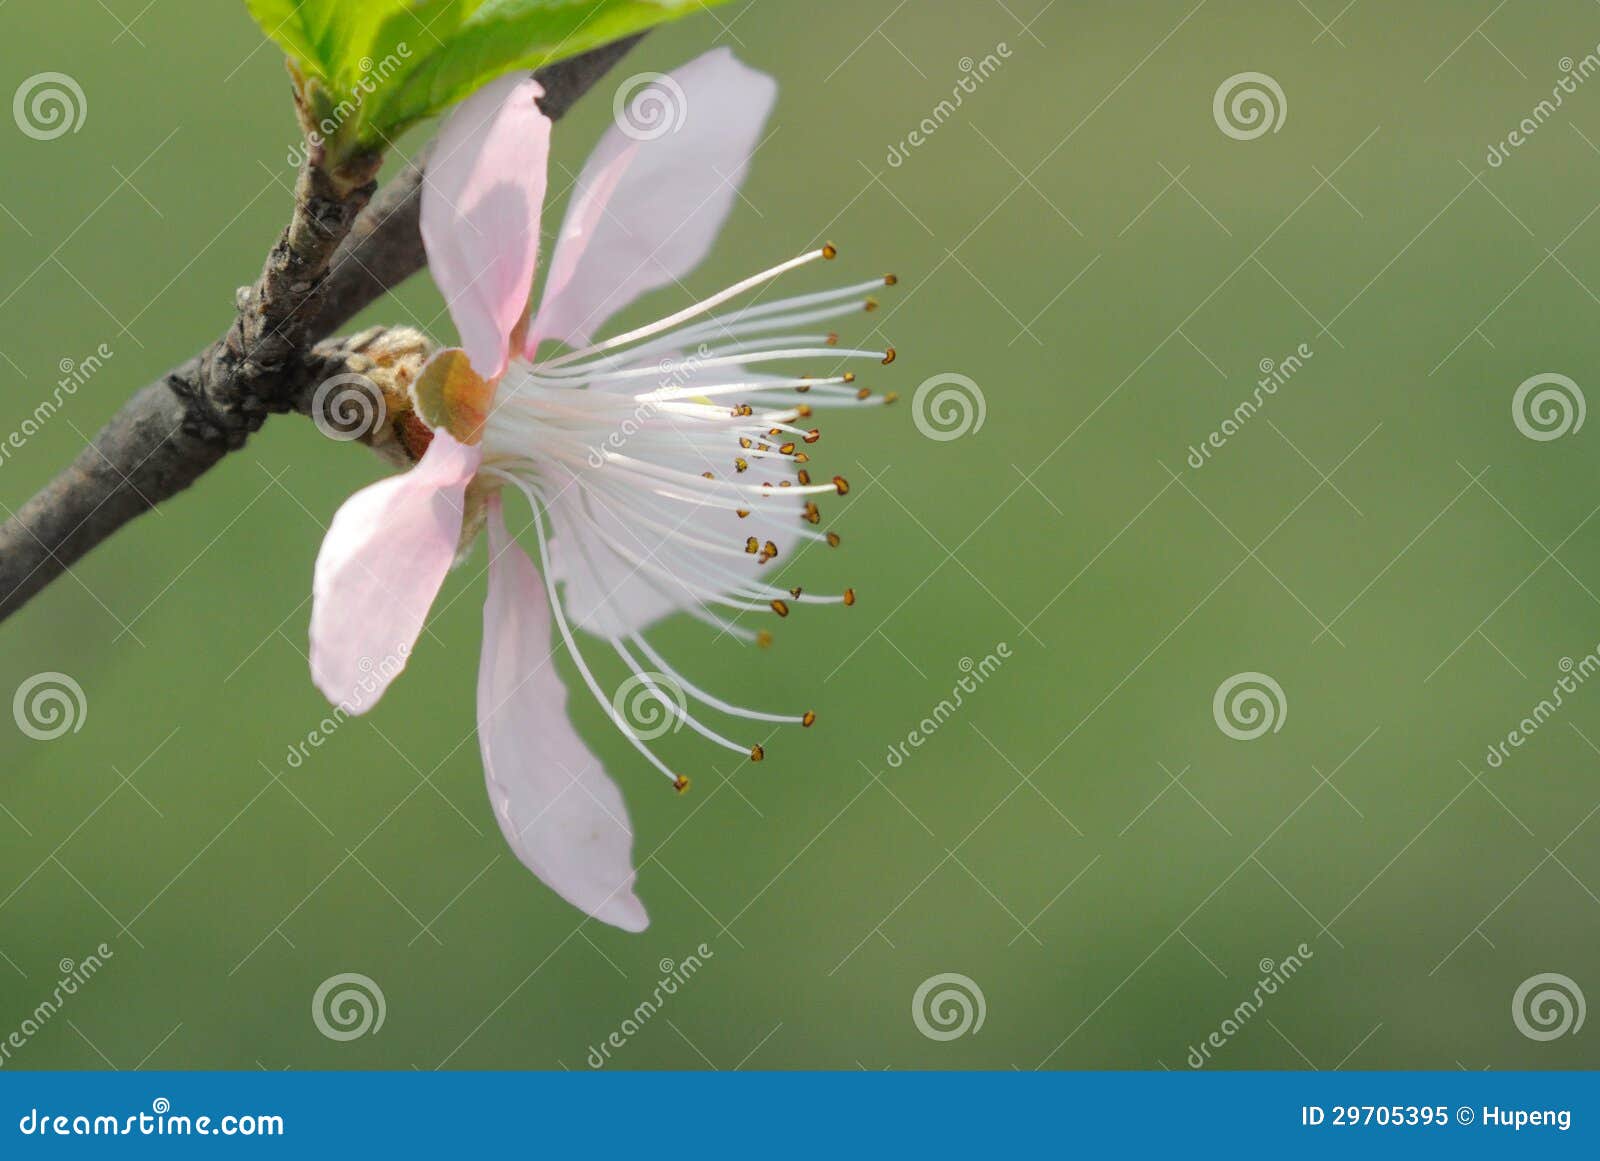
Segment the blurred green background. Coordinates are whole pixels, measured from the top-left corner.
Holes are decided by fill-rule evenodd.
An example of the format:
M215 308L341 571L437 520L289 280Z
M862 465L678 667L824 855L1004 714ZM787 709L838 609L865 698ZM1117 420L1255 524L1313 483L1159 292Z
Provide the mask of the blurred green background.
M1600 1000L1600 681L1582 687L1497 769L1485 756L1600 639L1600 421L1539 441L1513 422L1512 394L1531 375L1563 373L1594 401L1600 370L1600 79L1587 79L1497 168L1486 157L1600 40L1593 3L1073 3L1041 0L732 4L653 35L557 129L552 189L564 191L609 118L616 84L723 43L782 82L775 122L719 247L690 283L707 291L826 238L843 252L826 276L898 272L901 286L847 335L901 351L874 385L901 391L902 407L831 417L816 465L856 485L833 507L845 548L801 557L792 583L858 589L853 610L799 609L770 651L746 650L679 617L656 640L689 675L775 707L815 706L819 728L775 736L764 765L732 764L685 732L663 743L696 788L674 796L579 692L581 728L629 795L652 928L636 938L584 921L515 862L488 813L472 726L483 551L451 578L409 672L372 716L347 725L297 768L286 757L326 713L304 662L310 572L324 522L381 465L295 417L276 420L191 492L118 534L0 629L0 695L45 670L71 675L86 695L80 730L49 742L0 728L0 1039L54 990L60 966L107 943L114 957L6 1067L576 1068L652 994L663 969L707 945L703 969L612 1055L612 1068L1178 1068L1302 942L1302 967L1211 1054L1210 1067L1568 1067L1600 1064L1600 1020L1543 1042L1519 1032L1512 1000L1523 980L1553 972ZM1 130L0 432L18 431L63 373L105 344L114 354L0 469L0 501L15 510L131 392L217 335L286 216L295 132L282 64L236 4L67 0L0 8L4 96L41 70L72 75L88 101L82 129L48 142ZM345 971L371 976L387 1001L382 1031L345 1043L321 1036L309 1011L319 983ZM1280 729L1244 742L1218 728L1212 696L1232 674L1267 673L1284 692ZM921 1034L911 1012L919 984L944 972L967 976L985 1000L982 1027L944 1041ZM921 435L910 397L937 374L968 375L984 398L985 422L955 440ZM1282 88L1278 130L1239 141L1214 120L1213 96L1228 77L1253 70ZM1313 354L1200 469L1185 461L1262 377L1303 343ZM1000 642L1012 655L908 761L887 755ZM410 322L452 338L436 289L420 277L362 321ZM1009 54L948 118L934 108L1000 44ZM937 128L894 165L890 149L931 116Z

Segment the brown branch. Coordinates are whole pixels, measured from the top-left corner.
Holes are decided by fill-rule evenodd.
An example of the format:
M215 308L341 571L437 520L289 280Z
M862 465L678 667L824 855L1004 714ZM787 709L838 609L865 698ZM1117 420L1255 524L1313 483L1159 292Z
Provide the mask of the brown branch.
M132 519L183 490L249 437L273 413L308 411L315 386L347 366L352 347L343 341L317 342L427 264L417 225L425 153L375 194L376 157L340 172L338 182L310 164L299 173L292 219L269 254L259 279L238 293L235 319L226 334L157 382L138 391L65 469L0 526L0 621L10 616L78 559ZM547 90L543 108L558 119L639 39L633 37L542 69L536 74Z

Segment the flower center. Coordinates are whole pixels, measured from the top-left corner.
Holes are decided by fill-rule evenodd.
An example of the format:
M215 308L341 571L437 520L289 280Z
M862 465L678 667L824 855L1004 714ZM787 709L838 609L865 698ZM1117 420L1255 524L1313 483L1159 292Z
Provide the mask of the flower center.
M754 761L764 758L764 746L729 740L694 715L690 702L747 721L810 726L815 714L766 714L717 697L675 670L643 636L644 627L672 611L686 611L722 634L766 645L771 635L738 623L743 613L789 615L792 605L854 604L854 590L822 595L772 581L773 562L797 555L815 541L837 547L839 534L818 529L822 516L814 497L849 492L843 476L815 482L807 465L820 432L807 424L817 409L892 403L894 395L872 395L844 365L861 360L893 363L896 351L840 348L837 333L813 331L816 324L876 308L870 292L897 282L892 276L713 314L723 304L812 261L836 256L830 245L773 267L658 321L581 349L513 365L501 381L483 427L484 473L519 486L534 504L541 556L561 632L591 691L637 748L682 790L687 784L646 745L655 734L630 721L618 697L607 697L577 648L572 624L604 638L631 672L626 688L645 691L667 719ZM793 373L782 364L824 364L828 374Z

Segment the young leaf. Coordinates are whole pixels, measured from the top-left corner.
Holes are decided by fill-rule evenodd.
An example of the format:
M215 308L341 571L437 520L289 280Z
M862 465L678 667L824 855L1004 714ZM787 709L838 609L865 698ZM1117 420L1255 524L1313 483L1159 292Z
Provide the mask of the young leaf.
M538 68L713 5L702 0L487 0L466 4L435 0L390 18L379 33L379 42L409 45L415 64L372 96L367 118L386 133L396 132L451 105L490 80L513 70ZM433 41L425 27L434 8L445 8L431 30L439 39Z
M324 165L334 169L360 154L381 151L400 131L448 107L493 78L515 70L541 67L727 0L260 0L245 0L260 27L291 57L305 129L325 149Z
M359 72L359 61L368 51L382 22L413 5L403 0L245 0L251 14L264 31L292 59L303 76L321 81L327 88L337 90Z

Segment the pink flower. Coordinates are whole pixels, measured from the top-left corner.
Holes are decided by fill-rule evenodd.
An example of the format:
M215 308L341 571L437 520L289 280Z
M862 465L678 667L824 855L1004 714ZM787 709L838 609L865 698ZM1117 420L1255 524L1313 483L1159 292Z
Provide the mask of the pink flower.
M416 382L412 442L428 444L414 469L358 491L336 513L316 563L311 634L312 677L328 698L355 714L369 709L404 666L447 571L486 522L490 559L476 719L490 800L505 837L521 861L557 893L590 915L631 932L649 923L634 889L633 836L622 795L571 724L552 652L555 628L592 693L639 752L681 790L687 786L647 745L654 735L686 725L709 740L759 761L762 746L731 741L689 711L690 700L745 721L810 725L814 716L761 713L712 696L671 667L642 634L665 615L681 610L746 642L764 638L712 609L788 613L790 603L854 603L852 591L832 597L772 586L761 578L770 561L808 540L838 542L821 530L813 494L847 491L843 478L814 485L802 464L817 432L795 425L817 406L867 403L849 375L787 378L748 370L754 364L792 360L893 359L893 352L840 350L833 335L794 331L872 305L866 294L892 277L713 314L724 302L833 251L830 245L792 259L650 325L595 343L591 337L609 317L647 292L676 282L704 259L733 203L775 97L775 82L716 49L662 82L683 122L668 133L637 132L620 117L583 169L556 245L539 308L529 319L550 133L533 79L507 76L464 101L443 125L423 192L421 226L433 276L446 297L463 346L438 352ZM609 698L579 649L574 626L604 641L634 675ZM508 484L530 500L543 575L507 531L500 493ZM643 695L656 729L628 720L626 693Z

